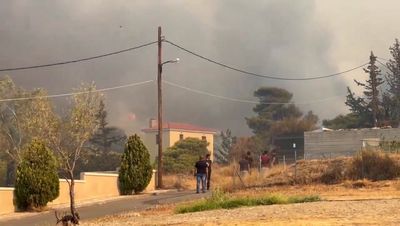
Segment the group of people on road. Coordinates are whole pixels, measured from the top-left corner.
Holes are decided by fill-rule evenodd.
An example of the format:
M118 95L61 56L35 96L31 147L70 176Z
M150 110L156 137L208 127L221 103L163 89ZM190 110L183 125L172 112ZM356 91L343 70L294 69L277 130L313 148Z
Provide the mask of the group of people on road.
M195 171L194 175L196 176L196 193L200 193L200 184L201 186L201 191L204 193L208 190L210 189L210 185L212 166L212 161L210 158L210 154L205 155L207 156L199 156L199 160L195 163Z

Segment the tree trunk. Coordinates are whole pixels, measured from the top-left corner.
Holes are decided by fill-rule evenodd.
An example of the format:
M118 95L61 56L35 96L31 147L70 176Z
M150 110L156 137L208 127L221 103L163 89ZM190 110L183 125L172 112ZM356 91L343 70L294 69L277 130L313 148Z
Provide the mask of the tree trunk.
M7 165L6 180L6 185L10 187L14 186L16 177L16 165L17 165L15 160L11 159L12 160L9 160Z
M75 191L74 193L75 183L74 178L72 170L70 172L69 170L70 182L69 186L70 204L70 208L71 214L74 218L79 220L79 215L77 215L77 213L75 205Z

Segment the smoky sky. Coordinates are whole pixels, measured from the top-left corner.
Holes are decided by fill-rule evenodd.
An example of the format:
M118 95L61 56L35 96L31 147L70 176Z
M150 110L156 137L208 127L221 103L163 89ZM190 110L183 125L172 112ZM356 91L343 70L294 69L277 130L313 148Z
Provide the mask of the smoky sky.
M26 1L8 1L0 2L0 68L49 63L97 55L146 43L157 40L157 27L161 25L166 39L206 56L249 71L276 76L292 77L315 76L340 71L330 54L333 49L333 31L327 29L316 15L316 1L271 0L267 1L241 1L237 0L203 1L186 1L180 0L158 1L56 1L52 0ZM322 119L331 118L345 111L344 100L346 84L341 77L303 82L278 81L253 77L225 69L195 57L163 42L163 60L181 58L180 64L165 64L163 70L163 79L190 88L233 98L254 100L253 91L262 86L275 86L287 89L294 94L294 101L305 103L331 98L329 102L317 102L298 105L304 111L312 110ZM50 94L69 92L81 83L94 81L99 88L115 86L155 79L157 74L157 49L155 44L138 50L92 61L41 69L17 71L1 74L11 76L17 84L29 89L40 87L48 90ZM190 123L222 130L229 128L237 135L246 135L250 134L244 118L252 116L254 104L233 102L199 94L164 84L164 120ZM143 85L106 92L106 101L110 124L123 128L129 133L138 132L148 124L148 119L157 115L156 83Z

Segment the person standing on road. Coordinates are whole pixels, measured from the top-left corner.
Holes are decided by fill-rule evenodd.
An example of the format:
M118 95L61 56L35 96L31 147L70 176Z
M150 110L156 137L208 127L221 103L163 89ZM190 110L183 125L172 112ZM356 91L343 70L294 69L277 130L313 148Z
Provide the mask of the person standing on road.
M206 161L208 165L207 174L207 190L211 189L210 188L211 173L212 171L212 160L210 158L210 154L207 154L206 157Z
M206 179L208 166L207 162L204 157L205 156L200 156L199 159L200 160L196 162L195 166L196 170L195 174L197 182L196 185L196 193L199 193L200 191L200 182L201 184L201 188L203 193L207 192L206 191Z

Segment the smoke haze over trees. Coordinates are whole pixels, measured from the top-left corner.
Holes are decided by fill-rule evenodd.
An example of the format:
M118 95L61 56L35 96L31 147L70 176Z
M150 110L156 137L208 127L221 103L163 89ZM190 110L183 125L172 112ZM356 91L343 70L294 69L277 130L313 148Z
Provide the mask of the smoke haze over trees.
M393 20L398 22L397 1L377 5L370 1L337 1L331 2L306 0L302 1L274 0L252 3L237 0L209 1L200 2L175 0L169 1L116 1L108 2L90 1L80 2L43 0L45 1L5 1L0 8L0 50L0 68L46 63L85 57L125 48L155 40L157 26L161 25L166 38L205 55L250 71L280 76L285 75L294 76L327 74L360 65L368 52L373 48L380 57L386 51L387 45L397 34L396 26L390 26ZM252 92L261 86L276 86L286 89L295 94L295 101L305 102L319 99L332 98L328 101L299 105L303 112L311 110L321 118L331 118L347 110L342 100L346 93L346 86L353 86L352 77L364 75L361 71L329 79L298 83L275 81L247 77L205 62L164 44L164 59L182 58L180 65L168 65L163 74L165 79L185 86L235 98L252 99ZM50 93L64 93L79 85L81 81L88 82L95 81L100 88L109 86L154 79L156 74L156 45L140 50L90 62L40 69L1 73L12 77L17 84L27 88L43 87ZM252 114L251 105L212 98L165 85L165 118L171 121L179 121L219 128L231 128L234 134L245 135L251 134L243 118ZM146 126L148 118L156 116L156 90L153 84L107 92L107 106L109 113L110 125L121 127L129 133ZM360 15L367 15L373 4L375 16L388 18L370 21L374 18L359 19ZM373 39L376 35L368 35L370 30L381 35ZM129 114L135 114L136 120L129 120ZM357 77L361 80L366 77Z

